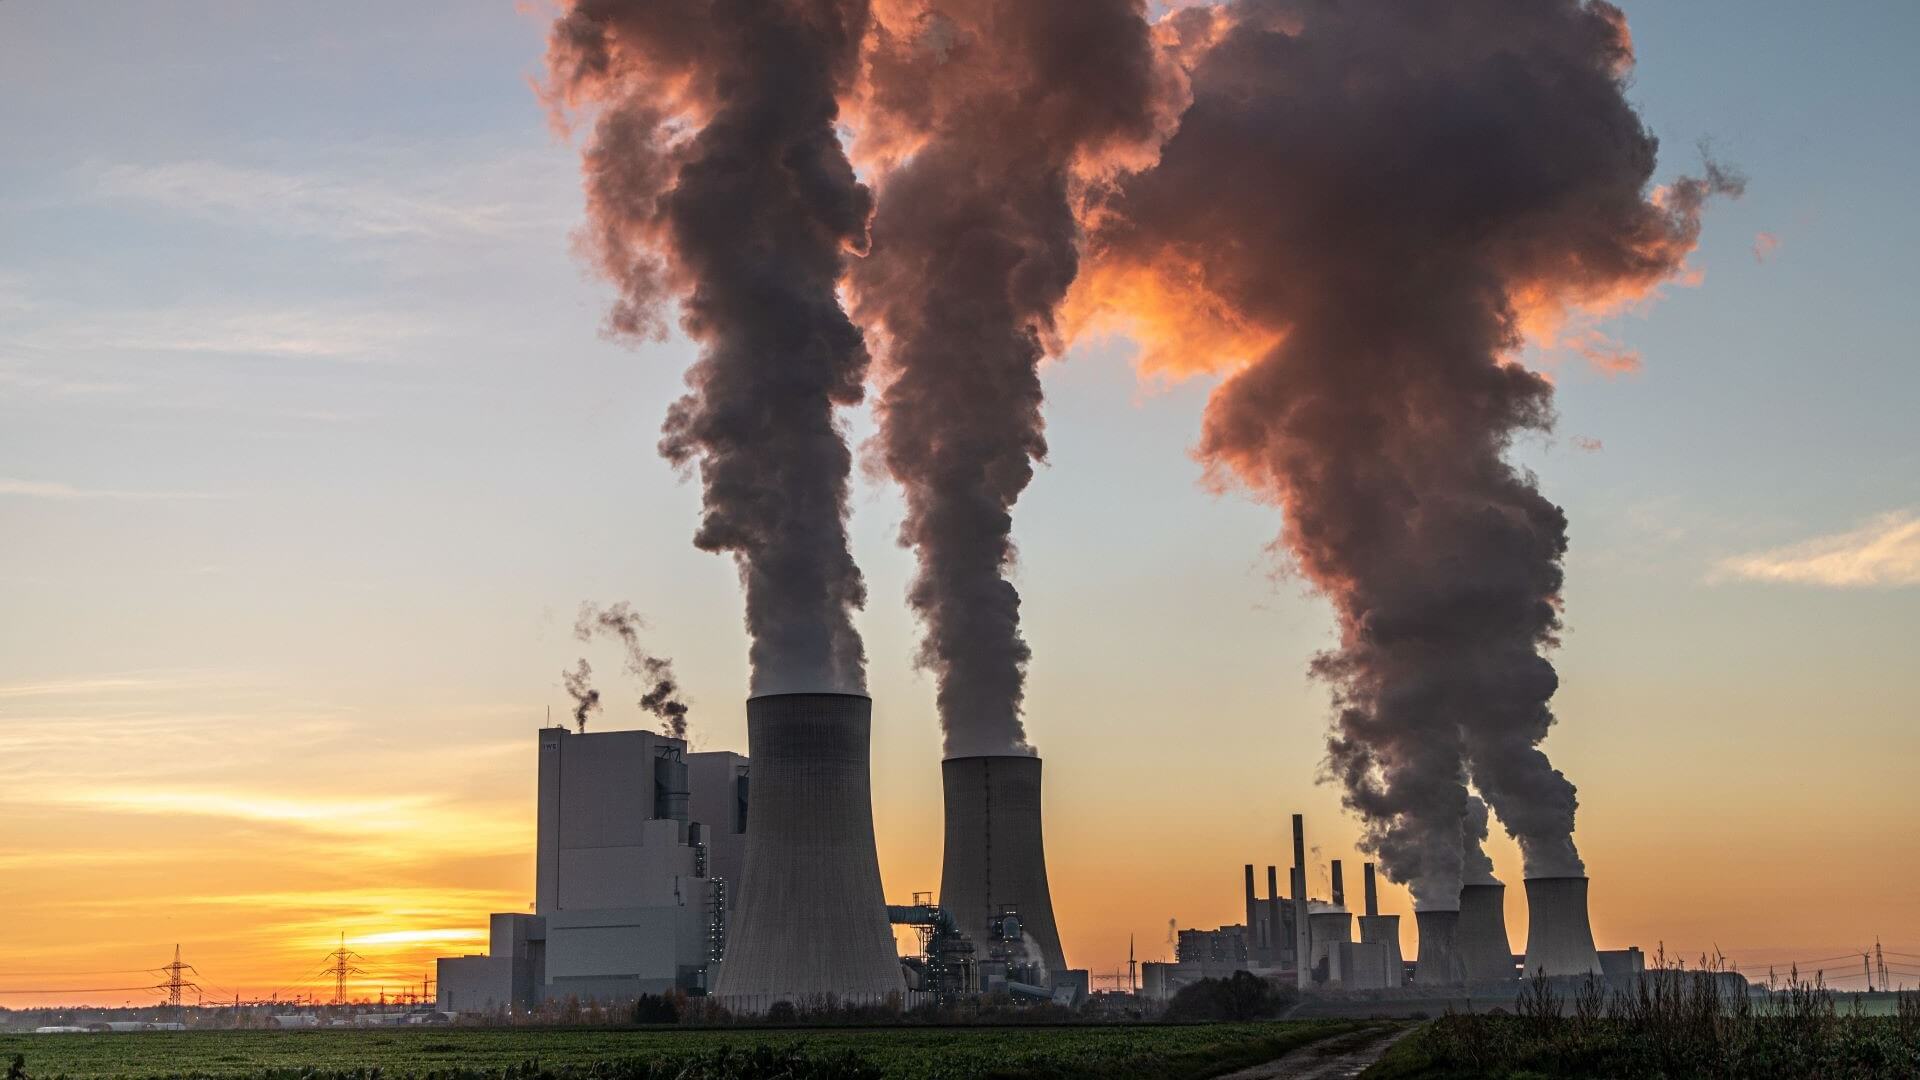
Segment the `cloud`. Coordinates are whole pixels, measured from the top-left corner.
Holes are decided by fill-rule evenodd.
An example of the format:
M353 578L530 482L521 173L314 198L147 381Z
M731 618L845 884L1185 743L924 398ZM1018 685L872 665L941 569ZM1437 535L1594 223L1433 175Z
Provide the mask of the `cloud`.
M1766 551L1723 559L1716 567L1710 580L1736 579L1845 588L1896 587L1920 585L1920 517L1908 510L1881 515L1857 529Z
M61 482L37 481L0 477L0 497L9 496L60 501L103 500L116 501L158 501L223 499L231 497L217 493L171 490L147 490L84 488Z
M1780 245L1782 239L1776 234L1764 230L1756 234L1752 249L1756 263L1766 263Z
M1573 446L1580 451L1588 453L1598 453L1604 451L1604 442L1598 438L1583 436L1574 436L1571 441Z
M341 240L442 237L463 235L494 239L523 224L527 210L510 200L464 201L414 179L377 181L336 176L287 173L201 160L148 165L120 164L100 170L93 187L97 194L228 223L240 223L279 232Z

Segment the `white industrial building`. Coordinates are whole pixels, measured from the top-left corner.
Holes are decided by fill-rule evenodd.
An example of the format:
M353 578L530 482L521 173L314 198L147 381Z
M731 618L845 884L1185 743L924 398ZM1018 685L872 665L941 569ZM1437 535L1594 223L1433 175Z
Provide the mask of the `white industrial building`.
M732 752L688 753L685 741L648 731L573 732L559 726L539 730L536 884L533 912L492 915L489 954L438 960L438 1007L451 1013L523 1009L554 998L621 1000L651 993L704 988L709 968L723 951L733 893L744 860L748 760Z

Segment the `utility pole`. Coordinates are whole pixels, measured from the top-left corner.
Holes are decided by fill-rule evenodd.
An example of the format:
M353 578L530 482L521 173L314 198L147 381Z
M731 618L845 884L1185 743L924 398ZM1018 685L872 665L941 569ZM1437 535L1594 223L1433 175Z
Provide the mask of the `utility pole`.
M1866 992L1870 994L1874 991L1874 977L1869 954L1862 952L1863 971L1866 981Z
M1876 935L1874 950L1881 988L1884 992L1892 986L1887 969L1880 941Z

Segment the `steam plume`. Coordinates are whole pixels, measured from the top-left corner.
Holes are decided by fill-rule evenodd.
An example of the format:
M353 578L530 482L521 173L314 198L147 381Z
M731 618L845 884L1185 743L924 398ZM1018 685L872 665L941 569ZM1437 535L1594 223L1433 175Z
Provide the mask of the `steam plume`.
M1462 885L1499 884L1492 861L1483 848L1489 835L1489 813L1485 802L1477 796L1469 796L1466 802L1466 813L1462 820Z
M587 660L582 657L573 670L562 672L563 684L566 691L575 701L574 720L578 730L584 733L589 717L600 708L600 692L591 686L591 668Z
M648 689L640 700L640 706L660 719L662 732L676 738L686 738L688 706L679 699L677 682L669 659L651 654L641 644L639 632L645 625L644 620L624 600L602 610L590 603L583 603L574 630L577 639L584 642L592 640L596 633L617 636L626 650L628 671L647 685Z
M1469 780L1521 845L1528 876L1582 873L1573 839L1575 788L1540 750L1558 678L1543 653L1558 642L1566 515L1505 459L1515 435L1551 427L1551 383L1513 361L1525 329L1575 309L1600 310L1646 294L1681 271L1709 194L1739 192L1739 180L1719 169L1650 193L1657 146L1624 96L1633 57L1624 15L1600 0L1469 0L1433 5L1391 0L1241 0L1223 12L1191 9L1173 17L1194 49L1191 105L1155 168L1128 182L1102 212L1089 291L1136 297L1149 280L1154 300L1139 309L1145 336L1214 315L1221 332L1193 340L1237 355L1151 341L1148 361L1161 371L1231 370L1210 400L1199 451L1219 478L1231 477L1284 510L1283 538L1299 568L1336 608L1340 643L1312 664L1336 699L1327 764L1390 878L1411 885L1417 906L1452 907L1459 892Z
M1029 649L1019 627L1020 596L1006 575L1015 558L1010 511L1046 454L1038 364L1057 345L1056 312L1078 268L1077 189L1109 167L1108 157L1153 137L1161 78L1140 0L900 0L881 6L860 138L882 156L910 151L880 182L872 253L854 268L855 314L884 340L879 447L907 502L899 542L916 550L919 569L908 596L926 627L918 663L934 672L947 755L1030 753L1021 716Z
M553 25L548 49L549 93L556 109L595 107L598 116L584 159L589 222L583 240L601 272L621 289L608 323L616 335L661 336L661 305L677 296L684 329L703 349L687 377L689 392L669 409L659 450L675 465L698 469L705 500L696 546L733 554L744 586L753 690L864 689L864 652L850 615L864 603L864 584L848 550L846 524L850 456L833 410L860 401L867 358L861 334L843 312L835 292L847 250L863 250L871 197L855 177L836 136L837 97L855 70L868 19L865 0L577 0Z

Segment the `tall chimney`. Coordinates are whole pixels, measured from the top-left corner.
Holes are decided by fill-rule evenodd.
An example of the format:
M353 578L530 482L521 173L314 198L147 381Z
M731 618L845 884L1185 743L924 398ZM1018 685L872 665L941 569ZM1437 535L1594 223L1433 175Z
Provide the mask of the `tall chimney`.
M1277 874L1275 866L1267 865L1267 936L1270 962L1278 964L1283 953L1283 925L1281 899L1277 886Z
M1334 907L1345 908L1342 861L1337 859L1331 861L1331 902Z
M982 949L989 940L990 919L1007 910L1018 911L1020 925L1032 948L1031 960L1041 964L1049 978L1067 969L1051 902L1042 831L1042 761L1031 755L996 755L949 758L942 763L946 825L940 903Z
M1244 864L1244 899L1246 935L1250 959L1258 944L1261 936L1256 926L1256 904L1254 864Z
M1455 953L1455 937L1460 913L1455 910L1416 910L1416 927L1418 939L1418 954L1414 977L1415 984L1425 986L1458 985L1462 980L1460 966Z
M1295 951L1296 987L1304 991L1310 987L1311 950L1306 881L1304 830L1303 816L1295 813L1292 818L1294 856L1293 881L1293 908L1295 916Z
M1601 972L1588 912L1588 879L1584 877L1529 878L1524 882L1529 908L1529 927L1524 969L1529 976L1542 973L1549 976L1597 974Z
M1515 970L1504 918L1504 884L1494 883L1464 885L1461 893L1459 917L1455 932L1455 953L1464 980L1471 983L1504 981L1509 982L1515 978Z
M855 693L790 693L755 696L747 701L749 753L753 771L753 810L748 825L739 901L713 991L737 1011L760 1012L780 1000L817 999L829 994L851 1003L878 1003L906 988L884 902L873 829L870 780L871 698Z
M1379 916L1375 865L1371 862L1365 862L1363 866L1364 896L1364 915L1370 917Z

